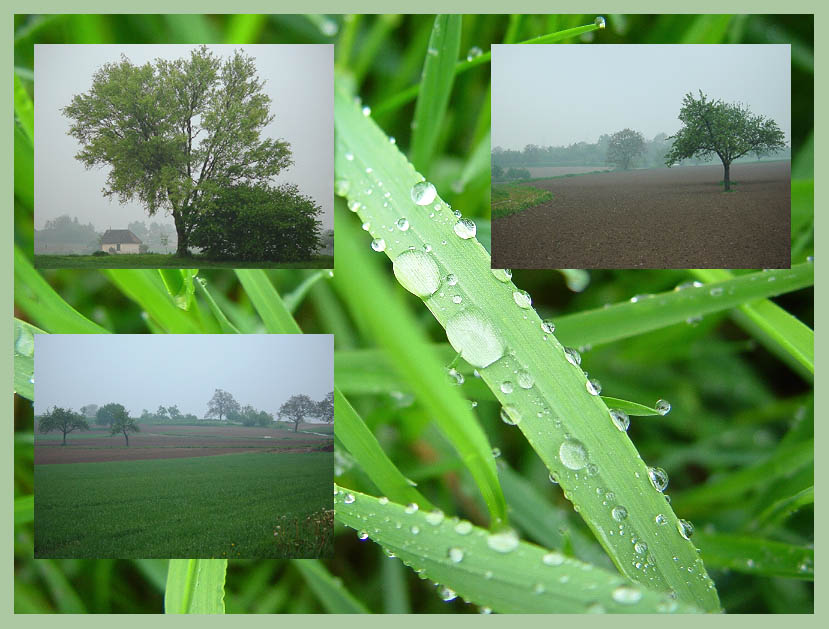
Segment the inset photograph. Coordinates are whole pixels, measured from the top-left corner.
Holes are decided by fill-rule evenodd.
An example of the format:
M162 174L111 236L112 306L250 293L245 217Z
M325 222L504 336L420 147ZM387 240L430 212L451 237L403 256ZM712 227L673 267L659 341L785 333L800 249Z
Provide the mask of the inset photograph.
M34 558L316 558L333 556L333 335L51 335L35 335Z
M789 45L493 45L492 50L492 268L789 268L791 264L791 77Z
M35 154L34 263L39 268L287 268L333 268L333 45L50 45L35 45Z

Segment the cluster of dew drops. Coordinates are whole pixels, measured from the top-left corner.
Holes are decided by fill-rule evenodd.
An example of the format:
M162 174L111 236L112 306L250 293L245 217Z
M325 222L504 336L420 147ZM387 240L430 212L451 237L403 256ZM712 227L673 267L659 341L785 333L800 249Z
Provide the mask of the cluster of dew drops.
M485 368L500 359L505 353L505 345L498 332L483 314L471 306L450 317L446 323L446 334L451 345L468 363L476 367L475 375L479 376L478 368ZM400 284L410 292L425 299L435 294L443 283L452 288L458 284L458 277L452 273L443 275L431 254L432 247L426 243L421 250L412 246L393 259L393 271ZM585 468L588 474L597 472L596 466L591 464L584 444L566 434L557 454L563 466L575 471ZM410 200L417 206L426 208L432 217L441 210L435 186L430 181L420 180L410 188ZM476 236L476 224L456 211L453 230L456 237L468 241ZM668 487L668 475L662 468L648 467L648 476L654 488L661 493ZM631 419L622 409L609 409L609 419L620 432L627 432ZM505 404L501 411L501 420L508 425L518 425L523 417L516 406ZM494 534L493 543L509 550L514 538L514 549L518 543L516 531L510 530ZM523 311L533 308L529 292L516 288L512 294L515 305ZM619 535L623 534L627 510L623 505L613 504L610 517L619 525ZM581 355L575 348L563 347L564 356L569 363L581 370ZM523 370L516 373L516 382L521 389L531 389L534 384L531 374ZM693 524L679 518L676 523L677 532L687 541L693 533ZM586 377L585 388L590 396L599 396L602 389L599 380ZM508 269L492 269L493 276L501 283L510 282L513 273ZM635 555L644 555L648 549L647 543L631 535ZM556 330L552 320L542 320L541 325L544 341ZM375 237L370 246L375 252L384 252L388 246L383 237ZM454 384L463 384L465 376L451 366L447 373ZM668 414L671 404L660 398L653 407L661 415ZM394 226L401 232L407 231L411 225L406 217L399 217ZM516 389L513 381L505 380L499 387L502 393L508 395ZM348 182L337 182L337 193L343 197L348 193ZM350 211L357 212L365 206L353 198L348 204ZM615 495L597 488L604 496L603 504L611 504ZM669 522L664 514L658 513L653 520L660 526ZM390 193L381 191L384 207L389 207ZM464 300L459 293L451 296L453 304L460 305ZM363 106L362 114L369 117L371 109ZM596 24L604 28L604 18L596 18ZM353 162L354 155L346 152L345 159ZM460 549L450 556L463 558ZM367 221L362 227L368 232L371 227ZM369 166L365 173L370 176L373 171ZM375 191L369 187L364 193L371 194ZM377 181L378 190L382 188L382 182ZM551 473L550 481L557 482Z

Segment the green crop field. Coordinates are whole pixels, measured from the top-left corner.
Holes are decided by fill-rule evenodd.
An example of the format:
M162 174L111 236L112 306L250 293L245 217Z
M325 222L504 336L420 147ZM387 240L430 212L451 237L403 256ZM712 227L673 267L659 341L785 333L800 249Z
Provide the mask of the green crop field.
M508 216L529 208L534 207L551 200L553 196L551 192L530 186L512 183L493 184L492 191L492 217L497 218Z
M36 509L35 557L90 558L225 557L262 558L331 556L333 549L333 527L321 525L315 515L331 510L332 455L328 453L288 454L247 454L178 459L163 459L100 463L41 465L35 466Z
M215 260L197 256L186 258L162 254L141 254L114 256L70 255L45 255L39 254L34 257L36 267L45 269L66 268L87 268L92 269L121 268L144 268L148 269L169 268L179 268L193 266L203 268L333 268L334 264L334 256L318 256L308 261L292 262Z

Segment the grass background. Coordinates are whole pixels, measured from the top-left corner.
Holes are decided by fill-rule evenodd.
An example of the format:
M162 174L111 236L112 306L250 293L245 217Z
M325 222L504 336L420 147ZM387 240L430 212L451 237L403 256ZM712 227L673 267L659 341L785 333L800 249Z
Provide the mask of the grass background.
M650 405L659 397L672 401L673 411L665 417L633 418L629 434L645 460L668 470L676 512L694 521L699 545L727 612L812 612L814 599L809 566L800 573L803 554L813 543L813 509L808 499L792 499L813 487L813 377L784 347L787 334L768 324L772 303L765 301L583 348L583 367L602 382L604 394ZM391 278L390 263L373 253L358 221L341 205L337 208L358 248L348 256L337 254L335 278L300 270L267 271L267 280L284 297L303 332L335 333L338 384L396 466L435 506L478 523L486 522L484 504L458 456L390 364L397 360L379 347L365 310L380 307L370 293L353 294L367 268ZM30 95L33 43L164 42L337 43L337 64L385 132L403 148L410 148L414 100L396 106L405 90L419 80L433 22L432 16L86 16L15 19L15 70ZM226 589L227 612L318 612L360 608L376 612L468 613L476 610L458 600L443 602L432 585L346 528L337 526L336 557L320 566L284 561L229 561ZM567 43L792 43L793 221L793 264L813 255L813 22L810 16L607 15L607 28ZM32 560L32 526L25 507L33 488L31 404L19 397L15 402L15 495L21 501L15 534L15 607L17 612L160 612L167 564L164 560ZM221 270L199 272L210 292L197 290L198 312L169 310L152 289L156 281L135 271L55 270L38 273L62 298L101 329L114 332L221 331L228 324L244 332L263 331L268 324L260 309L263 287L248 277ZM594 555L595 564L608 563L524 439L499 420L500 406L469 369L460 391L474 406L475 415L500 456L499 476L514 524L528 541ZM457 76L429 161L417 165L447 201L476 222L480 241L487 245L489 206L489 68L483 63ZM515 271L514 282L530 293L541 318L551 317L563 331L566 317L641 295L669 291L680 283L722 279L692 271L593 271L579 276L583 289L575 293L572 273ZM25 143L25 120L15 124L15 242L20 251L16 272L16 314L52 333L93 328L29 289L37 282L24 265L31 255L32 160ZM492 43L514 42L593 22L594 15L464 16L460 39L460 58L477 45L485 52ZM416 298L394 285L391 300L408 312L422 336L445 347L445 334ZM380 493L346 449L338 448L337 483L375 495ZM774 299L773 303L813 327L813 294L809 287ZM796 561L780 566L785 557L771 542L801 549ZM341 578L349 597L331 586L330 575ZM211 300L226 316L226 322L213 318ZM750 540L748 548L734 543L728 535Z

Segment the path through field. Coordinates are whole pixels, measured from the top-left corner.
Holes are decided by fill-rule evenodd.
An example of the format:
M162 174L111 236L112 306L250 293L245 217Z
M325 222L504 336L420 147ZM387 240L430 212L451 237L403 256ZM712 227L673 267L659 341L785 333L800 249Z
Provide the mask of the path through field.
M550 202L492 222L492 268L786 268L790 266L790 161L732 164L731 176L736 185L733 193L722 192L722 167L718 165L593 174L531 182L532 186L552 191L554 196Z

